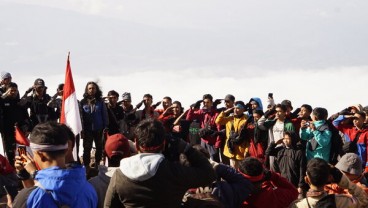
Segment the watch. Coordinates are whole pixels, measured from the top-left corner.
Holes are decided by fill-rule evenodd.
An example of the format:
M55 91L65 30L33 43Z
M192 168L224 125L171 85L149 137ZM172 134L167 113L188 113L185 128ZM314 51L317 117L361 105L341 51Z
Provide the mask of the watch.
M33 171L30 175L31 177L31 179L35 179L36 176L38 172L38 170Z

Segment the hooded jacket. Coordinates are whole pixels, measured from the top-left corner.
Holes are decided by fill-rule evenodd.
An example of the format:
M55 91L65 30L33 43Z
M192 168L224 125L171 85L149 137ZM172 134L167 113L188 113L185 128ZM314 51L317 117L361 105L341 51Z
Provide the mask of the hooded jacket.
M93 208L97 207L97 196L95 190L86 180L84 167L77 165L67 169L62 169L56 166L40 170L37 174L35 178L37 186L24 189L18 194L14 201L13 207L22 208L41 208L46 207L51 208L64 206L73 207Z
M170 162L160 153L141 153L122 160L120 164L120 168L113 174L106 194L104 207L150 207L171 208L180 207L184 193L189 189L209 185L215 178L214 170L206 158L200 153L192 148L188 148L190 149L184 153L191 166L184 166L178 163Z

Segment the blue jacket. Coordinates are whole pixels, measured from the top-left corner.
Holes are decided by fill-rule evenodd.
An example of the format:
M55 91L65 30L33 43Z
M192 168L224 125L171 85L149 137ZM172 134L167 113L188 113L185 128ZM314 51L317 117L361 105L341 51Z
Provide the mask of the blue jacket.
M82 99L80 103L81 107L82 115L83 130L92 131L98 131L103 130L103 129L108 127L109 122L108 121L108 117L107 108L105 104L102 99L96 101L94 105L89 104L87 100L88 99Z
M242 203L248 198L255 189L252 183L233 168L222 164L217 164L214 169L218 177L222 179L222 180L217 181L213 190L212 194L216 196L227 208L236 208L241 207Z
M64 205L73 208L81 207L86 208L97 208L97 194L92 186L86 179L85 172L85 168L79 165L77 165L71 168L63 169L55 166L38 171L35 179L37 182L38 186L22 190L16 198L14 202L14 207L41 208L45 207L52 208ZM30 192L28 198L26 194L21 192ZM24 202L26 199L26 207Z

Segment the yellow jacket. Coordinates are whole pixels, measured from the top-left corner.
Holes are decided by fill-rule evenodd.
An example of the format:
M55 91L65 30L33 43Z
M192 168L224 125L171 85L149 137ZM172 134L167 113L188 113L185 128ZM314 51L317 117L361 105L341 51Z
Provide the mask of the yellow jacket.
M233 154L229 152L228 146L227 144L229 139L229 135L231 130L232 122L234 127L235 132L240 133L239 131L244 124L246 123L247 117L246 115L241 116L243 117L237 118L233 116L227 116L226 118L224 112L221 112L216 119L216 124L222 125L226 125L226 140L224 148L223 153L225 156L231 158L229 159L243 160L248 152L249 145L249 141L246 141L239 145L234 145L234 149Z

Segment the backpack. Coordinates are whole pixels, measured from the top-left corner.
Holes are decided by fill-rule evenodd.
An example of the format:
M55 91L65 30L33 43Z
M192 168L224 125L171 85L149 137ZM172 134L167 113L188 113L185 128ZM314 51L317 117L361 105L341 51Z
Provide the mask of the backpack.
M338 161L338 157L343 155L342 146L343 148L343 143L342 138L339 133L339 131L330 121L326 121L326 123L318 128L317 130L319 131L330 130L332 134L331 139L331 146L329 159L329 163L333 165L336 165Z
M200 144L201 142L199 134L200 127L200 123L197 122L197 120L193 120L193 123L192 121L189 127L189 141L191 145L193 145Z

